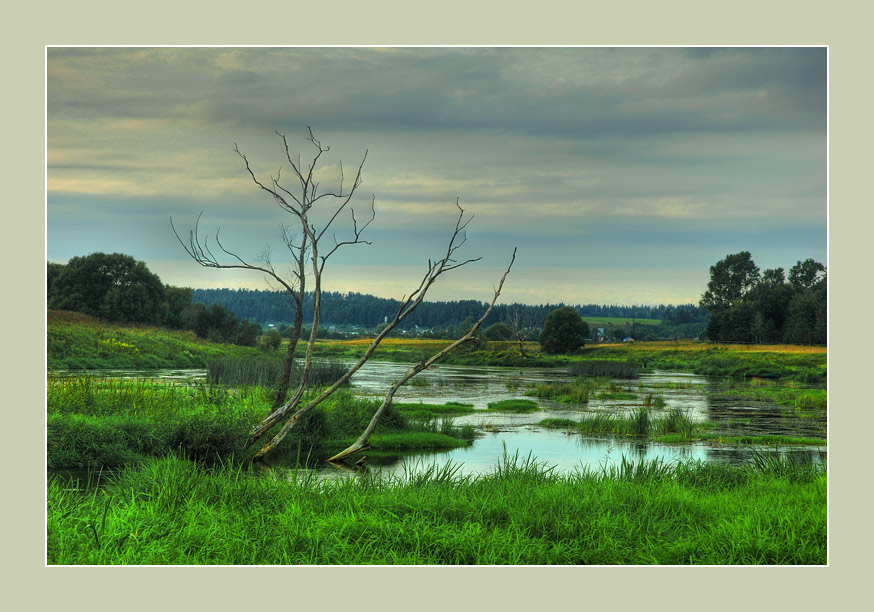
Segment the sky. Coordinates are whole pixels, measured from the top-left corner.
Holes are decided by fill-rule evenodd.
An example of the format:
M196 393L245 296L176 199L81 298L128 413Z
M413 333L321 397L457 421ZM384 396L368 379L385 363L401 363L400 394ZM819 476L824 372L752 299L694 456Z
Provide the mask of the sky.
M330 258L322 288L398 298L416 288L429 260L442 256L457 218L456 200L472 217L460 257L482 259L443 276L428 294L431 300L489 299L515 248L518 256L501 295L502 303L697 304L709 281L709 267L733 252L748 251L761 269L790 266L809 257L827 265L827 50L823 47L714 48L650 47L521 47L51 48L47 52L47 260L57 262L95 252L122 252L146 263L167 285L269 289L264 276L250 271L202 268L185 254L169 222L185 237L201 212L200 232L220 235L224 246L252 262L268 248L280 272L288 258L280 239L280 226L295 221L254 184L234 146L246 155L258 179L291 175L279 131L287 136L292 159L313 159L307 128L329 149L316 173L325 189L335 184L341 162L348 182L366 153L361 186L351 204L360 220L375 200L376 218L362 237L372 243L346 246ZM346 212L335 222L338 240L348 239L353 224ZM324 208L314 218L318 226L332 211Z

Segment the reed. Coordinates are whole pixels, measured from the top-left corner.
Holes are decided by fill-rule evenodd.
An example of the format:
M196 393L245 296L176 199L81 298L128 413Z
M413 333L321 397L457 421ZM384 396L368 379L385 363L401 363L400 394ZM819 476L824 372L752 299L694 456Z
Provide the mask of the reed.
M612 360L584 360L582 361L574 361L569 365L567 370L569 375L573 377L580 376L588 376L617 378L634 379L639 377L640 366L636 363L628 361Z
M282 372L284 360L280 358L261 357L249 358L229 358L217 358L210 362L207 368L209 381L214 384L219 384L227 386L256 385L270 387L276 384ZM332 384L344 374L348 369L341 361L334 359L313 361L309 379L314 387L318 387ZM290 380L292 386L299 384L302 373L301 365L295 361L292 370Z

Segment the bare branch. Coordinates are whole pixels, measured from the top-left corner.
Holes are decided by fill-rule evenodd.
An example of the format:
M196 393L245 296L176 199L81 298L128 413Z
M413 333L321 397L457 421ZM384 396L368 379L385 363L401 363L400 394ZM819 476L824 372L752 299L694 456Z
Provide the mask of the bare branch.
M484 313L466 334L425 361L420 362L406 371L403 375L390 389L365 430L355 442L344 450L327 460L332 462L339 461L368 448L368 441L384 412L392 402L395 394L400 387L416 375L427 368L463 343L470 341L491 312L501 292L504 283L515 261L516 249L514 248L511 260L494 293L494 297Z
M330 387L302 408L298 409L302 394L298 394L283 406L271 414L250 432L247 444L251 444L289 414L288 420L279 432L255 455L255 459L259 459L274 449L301 418L331 395L367 362L385 337L401 322L421 304L428 290L443 272L459 267L465 263L449 266L447 261L460 229L464 212L460 207L459 220L450 238L446 257L433 263L429 260L428 270L423 277L418 288L410 294L402 304L395 316L370 344L360 359ZM318 317L318 304L315 309L315 317ZM502 286L506 276L506 272L499 285ZM319 282L320 271L316 276L316 283Z

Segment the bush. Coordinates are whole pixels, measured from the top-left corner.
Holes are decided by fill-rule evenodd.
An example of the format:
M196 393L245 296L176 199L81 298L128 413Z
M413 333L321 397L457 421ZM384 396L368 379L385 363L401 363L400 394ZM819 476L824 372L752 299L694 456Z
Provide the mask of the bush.
M589 334L589 327L572 307L561 307L548 314L542 331L539 338L539 342L543 351L550 354L563 353L572 353L583 347Z

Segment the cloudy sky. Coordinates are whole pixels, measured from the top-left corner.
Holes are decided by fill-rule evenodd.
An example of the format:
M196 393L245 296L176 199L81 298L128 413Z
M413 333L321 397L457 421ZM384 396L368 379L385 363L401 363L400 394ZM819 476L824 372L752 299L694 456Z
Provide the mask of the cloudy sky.
M519 252L501 301L636 304L697 302L706 287L710 266L730 253L748 249L760 268L785 267L809 257L827 264L827 53L821 48L52 48L47 52L47 259L60 262L93 252L123 252L147 263L168 285L267 288L265 279L251 272L204 269L188 258L171 231L170 220L186 232L202 210L201 230L212 233L220 227L223 245L252 260L270 244L277 265L284 261L278 226L292 221L252 182L234 148L236 142L262 180L289 170L277 131L287 135L292 152L306 161L313 147L305 140L307 125L330 150L319 176L329 186L341 161L348 174L368 151L356 208L362 211L375 196L377 217L364 236L373 243L338 251L325 275L325 289L399 297L417 285L429 257L440 256L455 222L455 198L473 215L463 255L483 259L445 277L432 289L431 299L488 299L515 246ZM340 240L351 225L345 217L337 228Z

